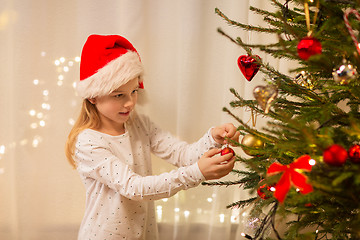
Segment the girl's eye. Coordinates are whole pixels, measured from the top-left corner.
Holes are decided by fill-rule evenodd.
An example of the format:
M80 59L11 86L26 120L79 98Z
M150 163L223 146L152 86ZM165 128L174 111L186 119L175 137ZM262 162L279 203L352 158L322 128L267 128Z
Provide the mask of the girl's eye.
M118 94L113 97L119 98L123 96L123 94Z
M138 92L138 89L135 89L135 91L134 89L132 93L134 93Z

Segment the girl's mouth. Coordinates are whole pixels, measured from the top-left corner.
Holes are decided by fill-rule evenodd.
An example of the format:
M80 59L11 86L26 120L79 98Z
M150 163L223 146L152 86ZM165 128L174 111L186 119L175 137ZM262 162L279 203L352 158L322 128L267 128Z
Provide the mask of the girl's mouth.
M127 116L130 114L130 111L126 111L128 112L120 112L120 115Z

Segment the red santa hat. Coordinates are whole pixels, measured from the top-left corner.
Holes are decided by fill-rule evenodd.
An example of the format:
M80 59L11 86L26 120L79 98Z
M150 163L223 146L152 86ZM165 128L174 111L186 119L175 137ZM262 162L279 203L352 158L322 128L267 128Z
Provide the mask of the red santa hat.
M84 45L81 56L80 67L80 80L76 86L77 91L80 96L85 99L93 98L99 96L103 96L107 95L134 78L139 77L139 82L140 88L143 88L143 66L136 50L128 40L118 35L90 35Z

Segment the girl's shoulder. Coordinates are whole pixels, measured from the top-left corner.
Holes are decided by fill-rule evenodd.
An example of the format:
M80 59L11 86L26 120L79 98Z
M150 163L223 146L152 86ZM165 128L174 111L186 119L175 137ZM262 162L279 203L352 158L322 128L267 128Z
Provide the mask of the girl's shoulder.
M98 131L91 129L88 128L83 130L79 133L78 138L79 141L84 140L89 140L102 139L104 134Z
M91 129L84 129L78 136L77 141L75 146L78 150L83 151L92 151L95 149L104 149L111 150L113 145L115 146L116 145L120 142L125 142L129 137L129 135L126 131L126 133L122 135L114 136L104 133Z
M89 128L87 128L83 130L79 133L79 136L96 137L101 135L104 134L100 132Z

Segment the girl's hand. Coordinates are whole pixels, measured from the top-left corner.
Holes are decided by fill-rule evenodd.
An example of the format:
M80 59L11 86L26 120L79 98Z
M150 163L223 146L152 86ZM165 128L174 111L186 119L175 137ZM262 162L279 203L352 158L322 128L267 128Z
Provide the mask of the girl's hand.
M225 144L229 144L232 142L225 139L228 138L234 141L236 141L238 142L240 134L240 132L238 132L235 126L231 123L227 123L220 126L218 126L212 129L211 133L214 140L218 143L223 145Z
M220 155L216 156L215 155L220 153L222 149L214 148L205 153L204 154L199 160L198 163L199 168L206 180L209 180L218 179L230 173L234 166L235 161L235 157L232 153L221 156Z

